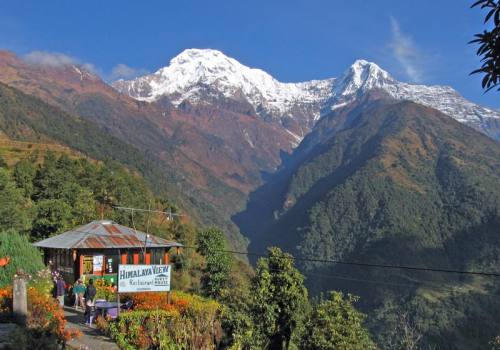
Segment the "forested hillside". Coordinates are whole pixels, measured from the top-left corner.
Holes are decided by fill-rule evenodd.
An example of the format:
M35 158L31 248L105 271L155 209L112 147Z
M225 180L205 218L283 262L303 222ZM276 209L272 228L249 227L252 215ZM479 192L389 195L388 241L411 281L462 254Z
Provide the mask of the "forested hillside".
M0 191L2 229L14 229L19 232L29 234L33 241L41 239L102 217L109 218L133 226L131 213L113 210L113 206L118 205L134 207L161 207L166 210L176 208L165 199L156 198L148 188L143 179L129 172L117 163L100 164L83 158L72 159L66 155L56 156L49 151L40 165L36 163L37 153L29 154L9 168L3 167L0 171L1 180ZM144 226L145 215L135 213L135 225Z
M300 159L293 159L264 187L252 195L247 212L237 217L241 225L252 241L249 251L261 251L265 246L278 245L302 258L464 270L500 272L500 144L432 109L409 102L396 103L385 101L373 103L371 108L352 112L342 129L327 135L311 148L301 153L308 143L306 139L297 151ZM424 335L424 345L436 344L445 349L484 349L500 326L496 311L499 307L500 278L354 266L305 261L300 264L307 277L307 283L314 294L331 289L339 289L361 295L364 310L369 313L368 320L379 344L390 349L402 317ZM329 121L327 116L318 126Z
M161 197L168 198L189 215L194 222L204 225L214 225L224 228L228 234L231 245L242 248L246 245L235 228L225 220L221 214L216 212L215 208L200 197L197 190L187 185L181 188L178 184L184 184L171 164L159 158L153 153L133 146L134 142L128 143L112 135L103 127L91 121L63 111L58 108L48 104L35 97L25 94L13 88L0 83L0 131L11 140L33 141L38 143L57 144L68 147L82 155L88 156L96 160L113 160L142 175L154 193ZM227 200L239 201L222 188L221 190L228 195ZM129 132L133 133L133 129L129 127Z

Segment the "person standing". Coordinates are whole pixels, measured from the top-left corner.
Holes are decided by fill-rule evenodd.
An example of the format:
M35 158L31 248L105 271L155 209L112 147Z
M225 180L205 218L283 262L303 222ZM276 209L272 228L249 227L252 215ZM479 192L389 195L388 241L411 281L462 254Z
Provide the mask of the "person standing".
M86 309L85 307L85 323L90 326L92 323L95 311L94 300L97 292L96 289L93 284L93 279L90 279L84 295Z
M84 295L84 294L86 290L85 286L80 279L74 284L73 289L73 293L75 296L75 300L74 305L75 309L78 309L79 305L83 310L85 310Z
M59 301L60 306L62 307L64 306L65 288L66 286L62 276L60 274L57 278L56 285L56 296Z

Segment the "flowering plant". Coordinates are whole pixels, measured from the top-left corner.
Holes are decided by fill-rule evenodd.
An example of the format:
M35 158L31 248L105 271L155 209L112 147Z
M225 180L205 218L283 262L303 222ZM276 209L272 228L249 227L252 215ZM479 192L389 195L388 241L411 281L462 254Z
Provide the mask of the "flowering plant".
M49 295L42 293L32 286L28 290L28 313L27 327L37 331L47 332L55 335L62 344L70 340L75 336L80 336L79 330L65 329L66 323L63 310L53 298Z
M156 348L179 349L214 349L213 340L221 335L220 320L220 304L213 300L181 292L172 292L170 305L167 300L167 293L152 292L146 293L133 293L124 295L125 299L133 300L133 307L131 311L122 312L116 322L99 318L97 322L99 329L113 338L121 348L135 348L139 349Z
M28 304L28 312L26 332L26 337L37 343L47 345L53 342L64 344L73 338L82 335L79 330L66 329L66 321L63 310L56 301L52 298L49 287L50 283L45 283L42 278L34 280L28 288L27 292ZM10 315L12 311L12 287L0 289L0 314L6 315Z
M0 314L1 314L5 315L10 313L12 306L12 287L8 287L0 289Z
M95 280L94 285L96 289L96 299L104 299L108 301L116 301L117 297L116 296L116 290L111 286L110 282L104 279L99 279Z

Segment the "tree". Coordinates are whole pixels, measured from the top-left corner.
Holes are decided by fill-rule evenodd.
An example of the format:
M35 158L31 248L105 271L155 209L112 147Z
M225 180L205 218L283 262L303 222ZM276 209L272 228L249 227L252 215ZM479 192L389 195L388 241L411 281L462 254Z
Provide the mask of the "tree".
M500 0L478 0L470 7L475 7L480 6L481 9L488 9L489 11L485 17L484 24L488 23L493 18L493 28L490 30L485 30L481 33L475 34L475 39L470 42L480 44L476 54L483 57L481 59L482 64L480 68L473 71L471 74L483 73L482 88L488 91L500 85ZM496 90L500 92L500 87Z
M421 348L422 333L417 326L411 319L408 313L400 310L398 313L396 321L390 339L388 339L387 349L392 350L397 350L401 349L410 350L416 350Z
M307 295L307 290L304 285L304 277L294 266L293 258L290 254L284 253L278 248L274 247L268 249L269 254L268 258L260 258L257 264L256 275L253 280L251 293L253 297L252 303L253 307L252 314L256 329L263 339L263 348L280 350L289 348L293 331L301 320L301 310L308 304Z
M69 227L72 217L72 211L70 206L64 201L60 199L44 199L37 202L36 206L37 214L35 219L33 222L32 236L39 238L45 238L53 234L58 233Z
M40 251L29 243L27 236L21 235L14 230L0 231L0 257L10 256L10 260L8 265L0 269L0 288L12 284L12 278L18 269L23 269L24 272L28 274L34 274L44 268Z
M33 182L34 187L33 198L35 201L46 199L60 199L65 188L65 184L70 183L69 177L71 174L58 168L58 159L53 152L47 152L46 156L45 156L43 165L38 169Z
M202 284L202 290L205 295L216 299L220 299L227 285L231 268L231 257L227 251L226 241L223 232L215 228L209 228L209 229L199 232L197 241L198 251L206 260L206 266L204 270L201 282Z
M80 225L86 223L90 221L96 217L96 208L95 201L93 197L93 193L86 189L81 188L73 194L72 203L73 224L76 225Z
M34 188L33 183L36 173L36 169L35 165L33 161L29 159L23 159L16 163L13 169L13 177L16 183L17 187L21 188L24 192L24 196L29 198L33 194Z
M32 208L29 199L24 198L21 189L17 188L9 173L6 169L0 168L0 229L7 229L12 228L23 233L28 232L31 227Z
M224 336L222 340L223 348L251 350L249 349L261 349L260 344L255 341L255 329L251 312L252 306L251 283L254 276L254 271L247 263L234 259L233 267L231 273L229 281L229 285L224 294L222 300L221 325L224 331Z
M320 302L312 308L304 323L304 327L305 331L302 335L299 342L299 347L304 350L355 350L374 349L375 345L371 340L368 331L363 327L363 323L365 316L354 308L353 303L359 299L349 294L345 297L342 292L331 292L329 298Z

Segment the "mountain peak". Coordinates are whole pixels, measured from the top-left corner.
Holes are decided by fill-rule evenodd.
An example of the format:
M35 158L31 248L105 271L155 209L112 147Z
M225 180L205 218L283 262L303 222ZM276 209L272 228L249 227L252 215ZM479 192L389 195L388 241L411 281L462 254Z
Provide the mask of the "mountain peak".
M203 58L216 57L223 57L228 58L224 53L219 50L207 48L206 49L190 48L191 49L186 49L179 53L178 55L171 59L171 63L173 61L187 59Z
M362 59L358 59L347 69L339 80L339 84L336 87L337 92L341 95L350 95L359 91L360 89L364 91L374 88L382 87L385 83L394 81L390 74L382 69L377 64Z
M298 109L304 109L303 114L307 114L307 123L312 125L319 116L319 108L313 108L318 111L311 112L311 105L316 105L327 96L331 88L332 80L318 81L313 81L302 83L285 83L277 80L263 70L246 66L218 50L210 49L186 49L171 60L169 65L160 69L155 73L129 81L118 81L112 84L117 90L124 92L137 99L151 102L165 95L172 97L171 101L175 105L179 105L184 101L197 102L202 101L207 97L211 100L221 97L249 103L254 109L255 113L267 117L272 116L278 120L282 117L291 118L291 112L293 108L295 114L299 113ZM305 131L295 130L301 135Z
M190 64L194 64L206 66L223 66L242 65L235 60L227 56L222 52L218 50L212 49L187 49L183 51L175 57L171 59L169 66L173 66Z
M384 74L388 75L388 73L380 68L376 63L372 62L362 59L357 59L350 67L350 69L357 70L362 70L366 71L367 70L372 72Z
M409 84L398 81L375 63L362 59L355 60L340 78L296 83L281 82L262 70L246 66L218 50L212 49L191 49L184 50L171 60L169 65L160 69L156 72L130 81L118 81L112 84L118 90L140 100L152 102L166 95L175 106L181 105L184 101L195 104L210 104L228 100L245 105L245 110L258 115L264 119L278 121L299 141L323 115L327 114L352 102L372 89L382 90L389 97L399 100L410 100L440 110L456 119L491 135L488 118L500 119L500 113L483 108L464 99L454 90L448 87ZM253 110L247 110L249 104ZM497 134L493 132L495 139Z

